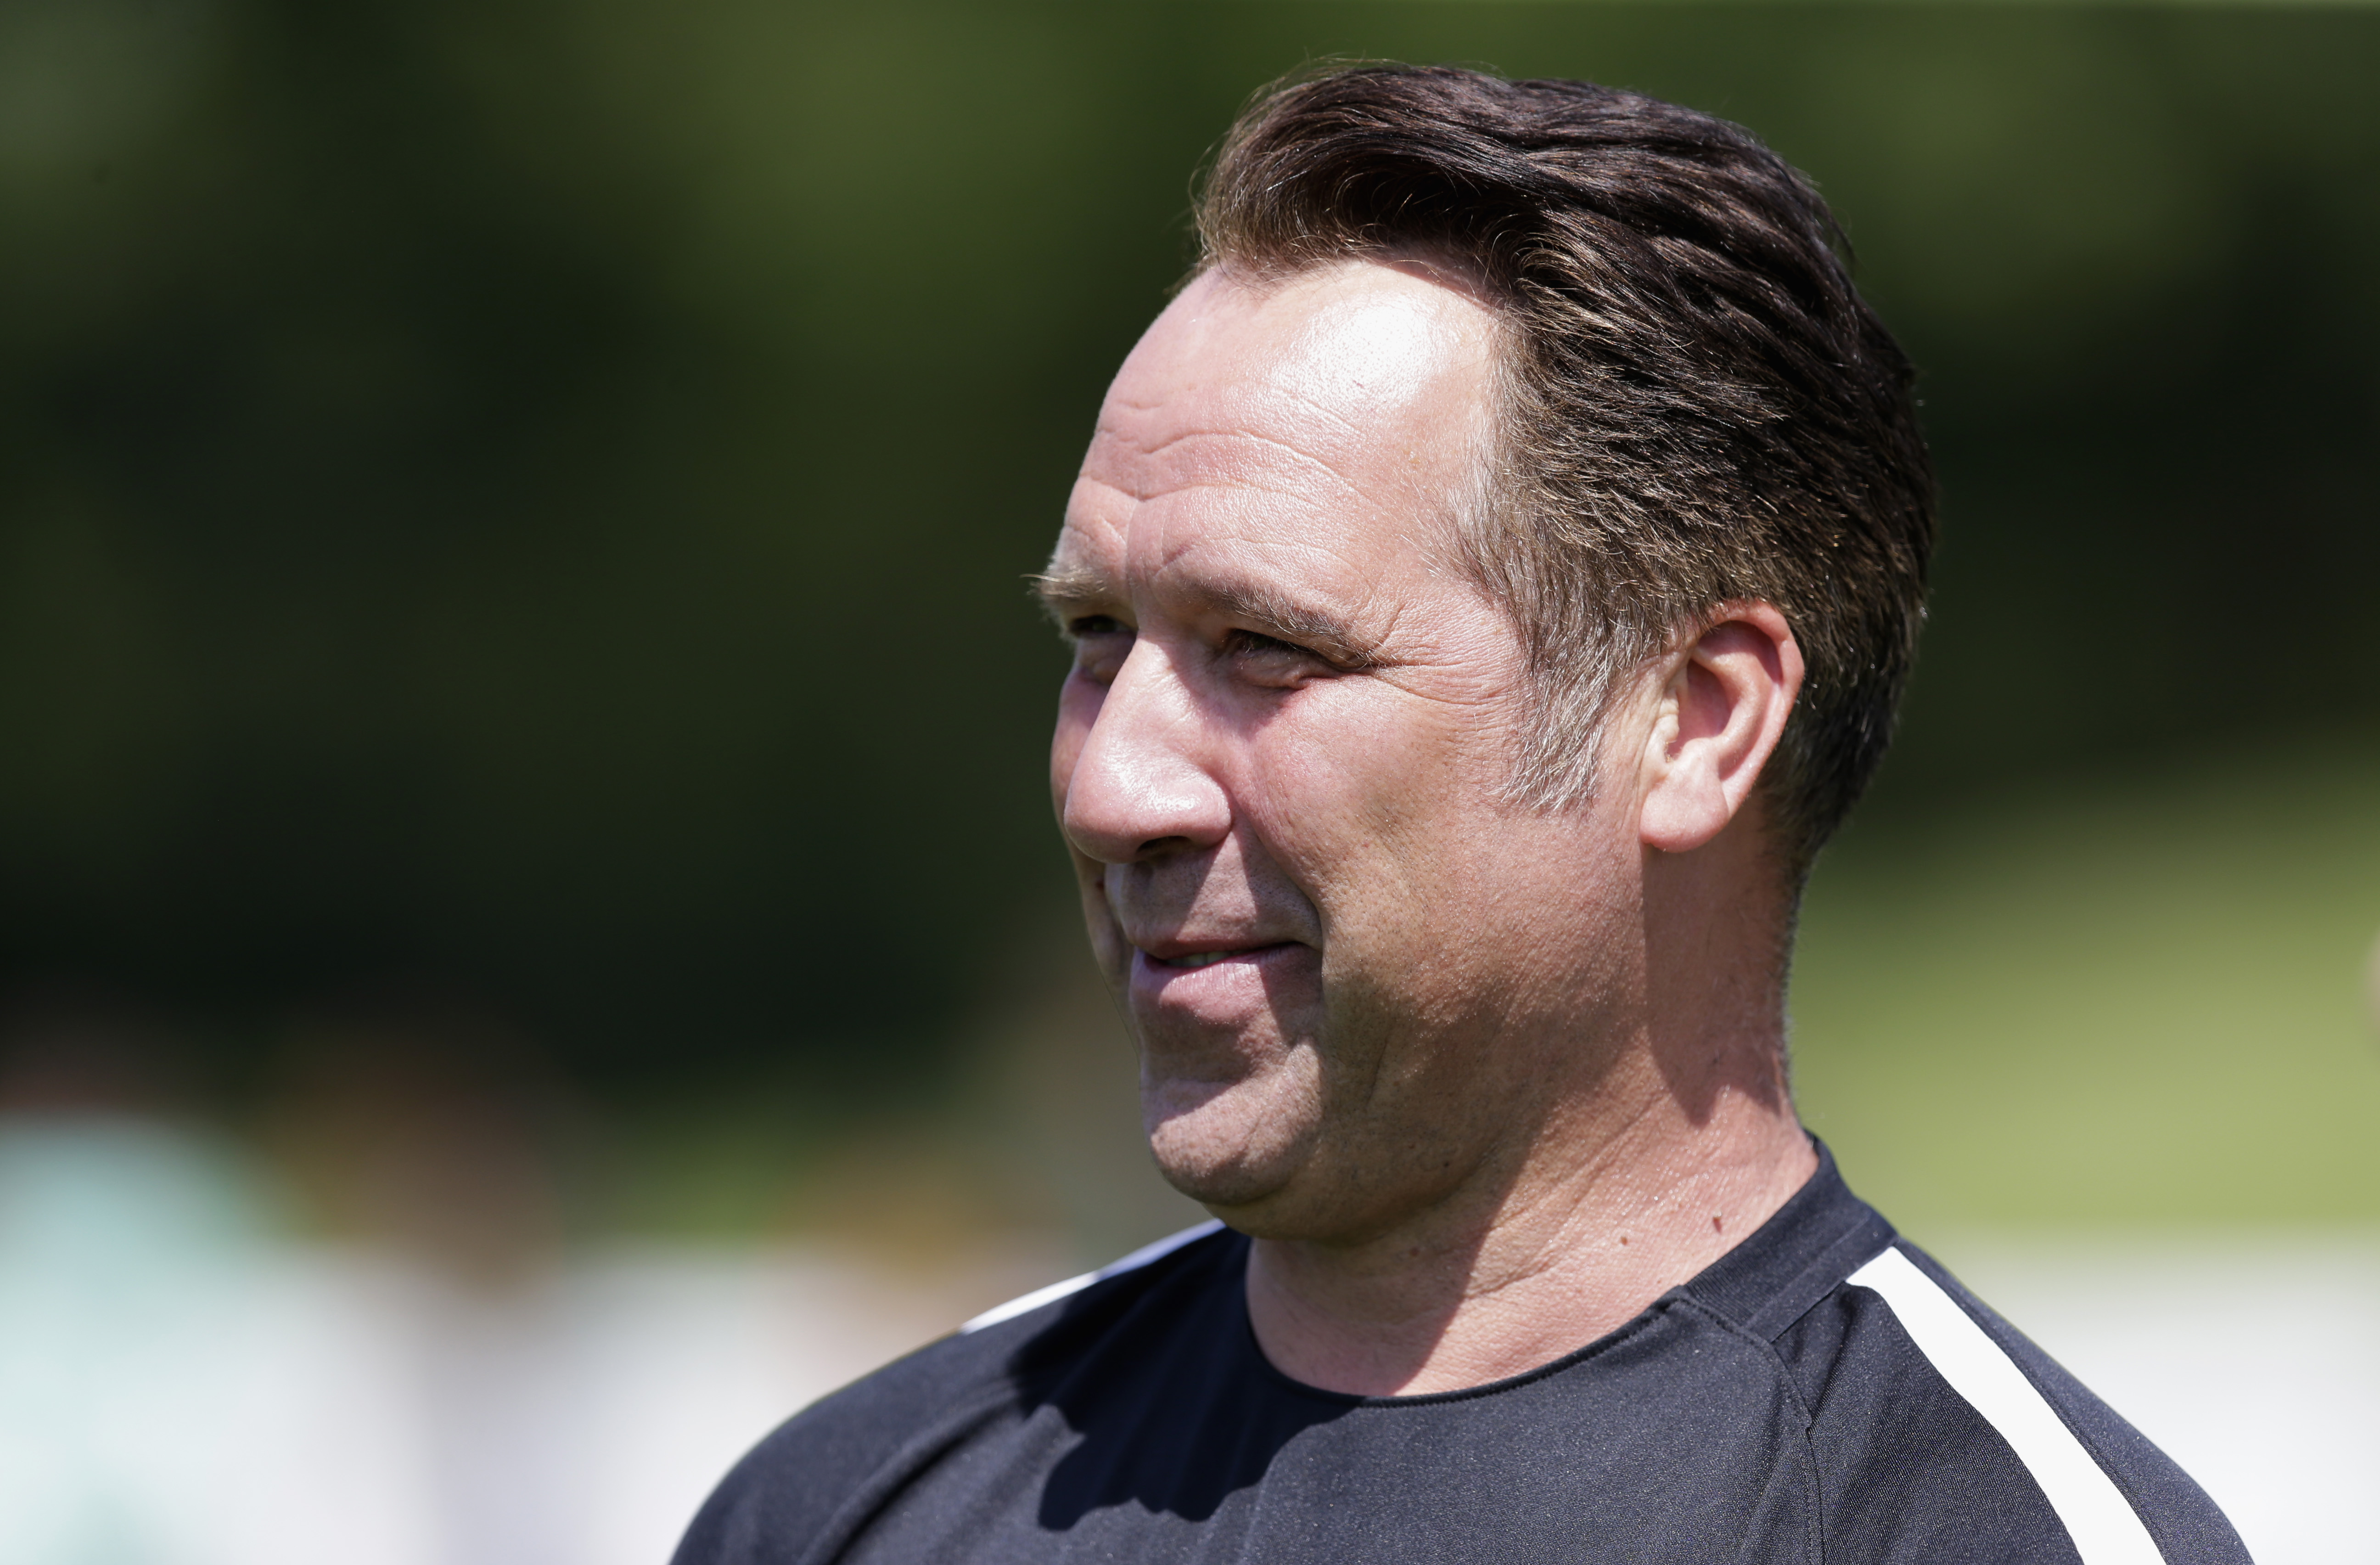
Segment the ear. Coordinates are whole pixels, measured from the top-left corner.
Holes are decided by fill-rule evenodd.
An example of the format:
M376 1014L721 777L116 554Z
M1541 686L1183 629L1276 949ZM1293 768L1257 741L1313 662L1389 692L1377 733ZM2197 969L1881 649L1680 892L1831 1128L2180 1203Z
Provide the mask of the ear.
M1780 736L1804 674L1802 654L1782 614L1766 602L1730 604L1690 642L1672 654L1658 694L1640 774L1640 837L1645 845L1673 853L1692 850L1715 838L1742 807Z

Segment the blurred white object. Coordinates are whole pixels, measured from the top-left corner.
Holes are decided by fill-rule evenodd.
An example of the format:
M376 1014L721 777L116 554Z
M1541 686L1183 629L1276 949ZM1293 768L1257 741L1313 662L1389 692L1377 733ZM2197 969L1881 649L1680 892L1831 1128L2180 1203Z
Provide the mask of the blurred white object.
M25 1565L410 1565L434 1557L436 1515L420 1442L418 1388L397 1347L404 1301L394 1278L290 1258L264 1239L265 1201L234 1159L204 1141L135 1120L31 1120L0 1126L0 1558Z
M2260 1565L2370 1565L2380 1560L2380 1232L2301 1234L2053 1237L2020 1234L1972 1238L1938 1253L1960 1277L2189 1471L2226 1510Z
M662 1565L700 1499L736 1456L795 1409L995 1302L1076 1268L1053 1244L1018 1240L998 1257L914 1275L822 1251L619 1250L504 1292L471 1291L395 1258L274 1241L265 1189L221 1145L152 1124L96 1119L0 1121L0 1560L34 1565ZM2380 1448L2380 1234L2281 1237L1975 1238L1942 1248L1945 1261L2197 1475L2232 1515L2262 1565L2380 1565L2380 1527L2371 1504Z
M902 1278L849 1259L793 1252L743 1257L650 1250L614 1255L579 1268L558 1295L548 1340L558 1355L559 1396L548 1404L553 1434L573 1454L545 1520L563 1550L546 1557L573 1565L662 1565L709 1489L752 1444L801 1406L951 1329L993 1294L1020 1291L1069 1266L1070 1257L1030 1245L1013 1265L982 1265L965 1277Z
M130 1118L0 1118L0 1561L31 1565L662 1565L702 1498L740 1453L799 1406L949 1329L985 1305L1072 1268L1073 1256L1028 1237L992 1256L909 1275L845 1256L806 1252L620 1251L500 1293L470 1290L394 1256L275 1241L268 1191L229 1149L205 1138Z

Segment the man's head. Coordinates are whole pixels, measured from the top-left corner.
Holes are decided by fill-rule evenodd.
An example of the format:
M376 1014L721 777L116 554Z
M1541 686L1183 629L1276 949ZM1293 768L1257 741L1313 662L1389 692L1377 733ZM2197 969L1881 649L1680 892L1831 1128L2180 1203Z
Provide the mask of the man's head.
M1809 666L1801 703L1766 785L1779 854L1796 881L1864 788L1884 751L1919 628L1933 528L1930 467L1915 423L1908 361L1856 293L1833 248L1840 231L1810 185L1741 128L1662 102L1572 81L1509 82L1466 70L1354 69L1274 91L1245 114L1229 135L1198 211L1206 264L1257 277L1293 274L1330 257L1432 254L1475 279L1505 326L1488 491L1472 519L1467 566L1524 628L1541 706L1519 781L1524 797L1550 803L1576 797L1588 783L1595 724L1620 684L1699 617L1729 600L1766 600L1786 614Z
M1256 107L1229 141L1202 211L1208 262L1134 351L1111 392L1044 589L1078 647L1053 748L1053 783L1101 959L1123 993L1143 1048L1146 1108L1160 1162L1179 1186L1259 1230L1322 1235L1375 1228L1518 1155L1682 1006L1703 1032L1773 1040L1780 942L1798 869L1872 766L1907 659L1925 540L1923 458L1907 419L1904 367L1835 267L1824 211L1791 175L1739 132L1680 110L1571 84L1509 84L1463 73L1369 70L1291 88ZM1718 1049L1667 1086L1705 1111L1718 1091L1782 1094L1776 1060ZM1823 719L1784 783L1762 780L1800 692ZM1727 970L1687 972L1687 948Z

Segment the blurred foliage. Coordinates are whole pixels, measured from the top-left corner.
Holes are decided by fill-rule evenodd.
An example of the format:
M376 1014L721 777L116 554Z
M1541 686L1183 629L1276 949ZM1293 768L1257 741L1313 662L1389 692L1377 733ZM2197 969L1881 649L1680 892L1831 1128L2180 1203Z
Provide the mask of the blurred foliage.
M2123 768L2119 774L2032 783L1943 821L1858 824L1819 869L1804 914L1792 1002L1797 1096L1805 1121L1836 1148L1854 1186L1921 1238L1984 1226L2380 1221L2380 746L2301 744L2270 752Z
M758 1052L899 1067L990 983L1005 930L1064 896L1040 777L1054 652L1016 583L1045 549L1102 383L1184 263L1188 175L1254 86L1321 54L1460 60L1640 87L1748 122L1821 181L1858 244L1864 284L1924 366L1949 526L1930 643L1876 818L1914 820L2010 781L2295 732L2371 731L2380 704L2368 585L2380 571L2380 10L1999 6L1196 5L959 7L602 0L0 0L0 975L18 993L80 982L207 1021L234 1052L298 1009L393 984L465 996L545 1041L606 1094L744 1069Z

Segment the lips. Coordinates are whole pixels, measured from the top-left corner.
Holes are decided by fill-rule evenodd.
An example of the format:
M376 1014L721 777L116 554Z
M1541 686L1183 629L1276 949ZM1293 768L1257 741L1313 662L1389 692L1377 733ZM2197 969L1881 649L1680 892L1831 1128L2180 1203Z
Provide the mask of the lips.
M1238 1047L1233 1042L1268 1034L1279 1029L1268 1020L1282 1004L1306 997L1318 981L1318 951L1294 940L1227 947L1188 942L1156 942L1132 949L1125 994L1147 1048L1160 1036L1172 1039L1167 1047Z
M1172 971L1193 971L1205 968L1237 958L1254 958L1282 948L1288 942L1269 942L1238 947L1193 950L1175 948L1141 947L1141 954L1151 967Z

